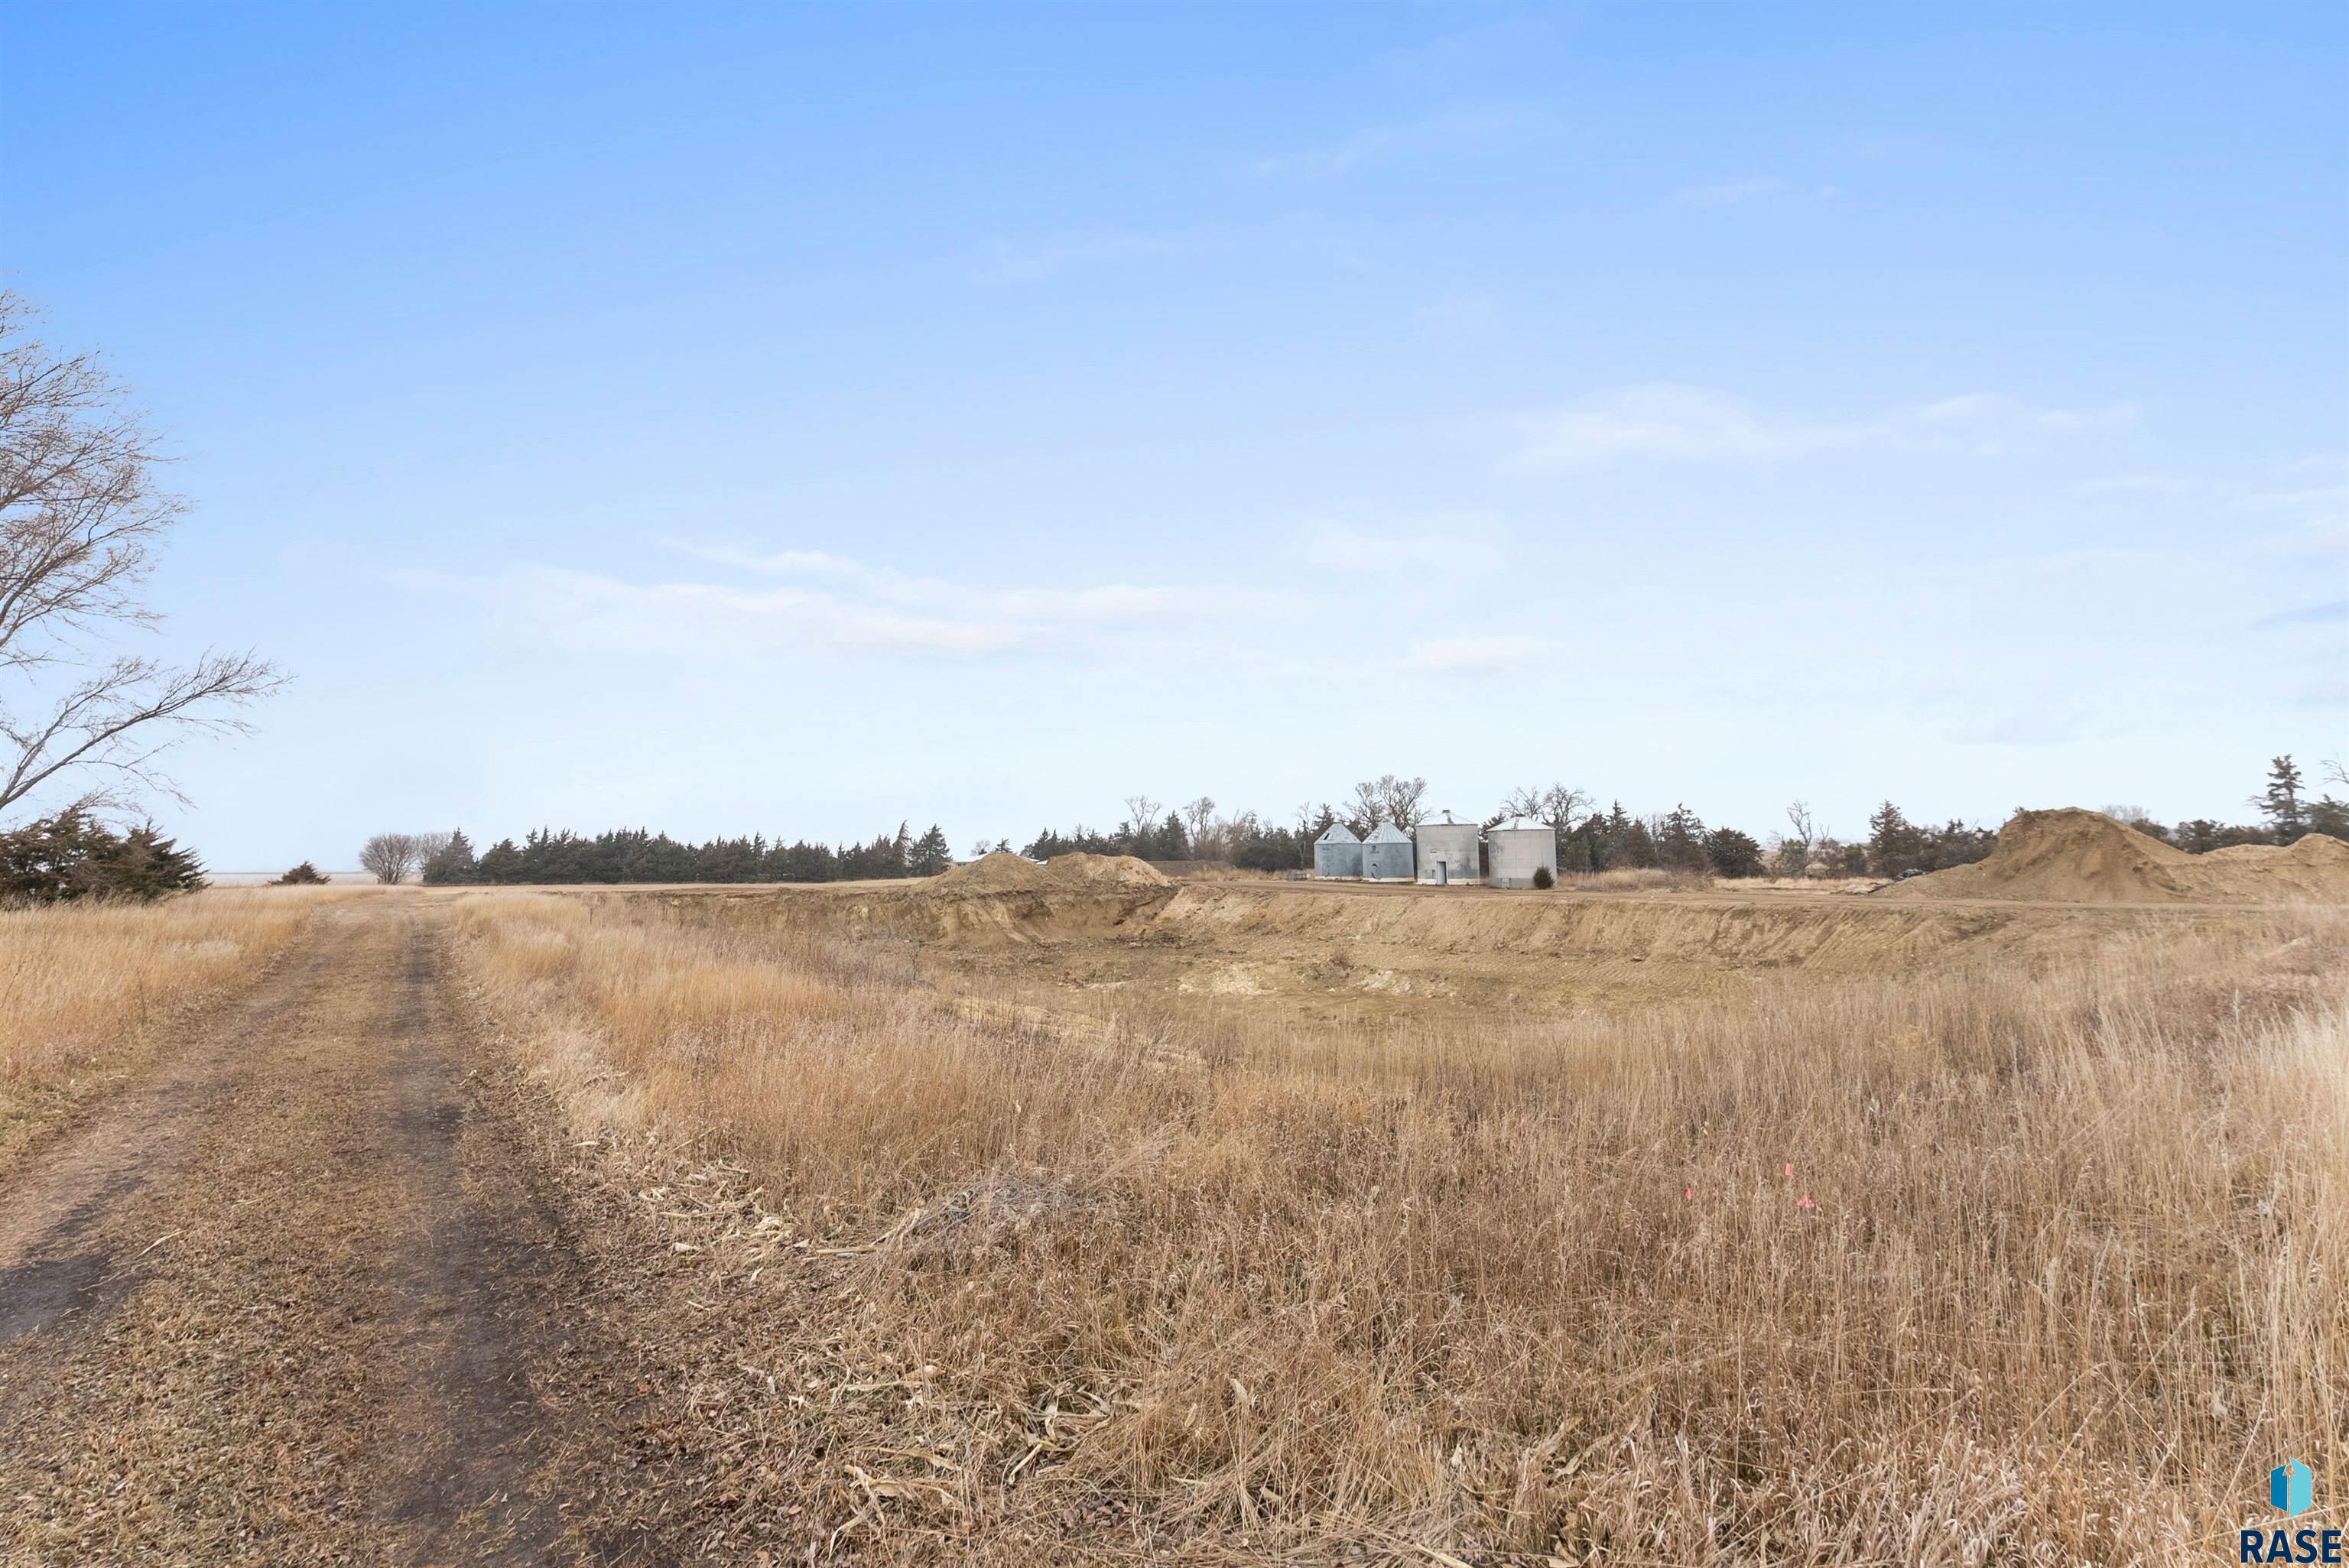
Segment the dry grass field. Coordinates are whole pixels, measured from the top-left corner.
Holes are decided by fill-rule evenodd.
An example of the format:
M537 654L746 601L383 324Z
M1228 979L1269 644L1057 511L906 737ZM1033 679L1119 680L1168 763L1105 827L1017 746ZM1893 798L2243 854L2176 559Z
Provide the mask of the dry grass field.
M0 1156L29 1132L41 1117L130 1069L159 1033L198 1009L255 982L272 960L305 931L319 901L344 895L306 890L212 891L158 905L91 904L0 910Z
M508 1047L548 1084L599 1180L624 1187L688 1273L675 1339L654 1355L676 1386L675 1439L707 1460L710 1559L1037 1562L2069 1563L2218 1561L2281 1456L2311 1463L2321 1501L2349 1485L2349 917L2337 909L1951 908L1818 896L1514 895L1207 884L1055 893L866 889L658 895L466 893L452 901L454 963Z

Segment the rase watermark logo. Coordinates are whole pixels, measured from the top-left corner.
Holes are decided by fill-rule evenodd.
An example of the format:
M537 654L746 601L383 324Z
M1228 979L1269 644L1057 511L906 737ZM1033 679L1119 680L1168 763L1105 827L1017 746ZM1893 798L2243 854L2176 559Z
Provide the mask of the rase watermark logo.
M2341 1563L2344 1561L2341 1529L2302 1529L2246 1527L2240 1532L2240 1563ZM2313 1481L2310 1469L2295 1460L2288 1459L2270 1471L2269 1503L2289 1518L2310 1509L2313 1500Z

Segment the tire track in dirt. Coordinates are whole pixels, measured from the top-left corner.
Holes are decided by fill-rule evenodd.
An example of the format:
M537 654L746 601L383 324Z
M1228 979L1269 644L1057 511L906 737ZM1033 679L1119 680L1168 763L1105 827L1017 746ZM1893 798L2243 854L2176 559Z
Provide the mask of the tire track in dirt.
M570 1563L605 1555L564 1533L557 1459L606 1442L573 1401L553 1412L533 1394L533 1378L571 1357L599 1354L595 1325L566 1320L579 1266L533 1183L533 1151L470 1077L476 1066L440 975L430 906L394 895L323 910L300 956L171 1059L148 1084L126 1088L83 1127L16 1169L0 1198L0 1551L6 1563ZM661 1561L656 1542L638 1538L631 1549Z

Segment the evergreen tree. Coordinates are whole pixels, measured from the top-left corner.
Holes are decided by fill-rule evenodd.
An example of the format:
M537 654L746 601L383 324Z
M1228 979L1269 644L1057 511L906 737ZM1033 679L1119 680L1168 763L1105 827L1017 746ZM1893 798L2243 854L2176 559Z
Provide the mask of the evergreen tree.
M1596 824L1598 830L1593 844L1595 871L1653 865L1652 846L1644 851L1644 859L1634 861L1633 831L1639 828L1640 844L1648 844L1644 830L1625 810L1619 799L1613 802L1609 812L1602 821Z
M306 860L293 867L267 885L295 886L299 885L324 885L332 882L331 877L320 872L312 861Z
M119 838L108 833L91 857L104 894L150 900L173 892L200 891L206 884L202 865L193 854L182 850L150 822L133 829Z
M1925 834L1908 820L1896 804L1887 799L1869 818L1870 834L1867 849L1867 870L1878 877L1894 877L1907 872L1925 869Z
M949 869L952 863L952 853L948 841L938 826L934 823L913 846L908 857L908 868L913 875L921 877L935 876Z
M2308 831L2308 815L2301 798L2303 778L2289 754L2272 758L2267 786L2261 796L2253 798L2252 803L2261 811L2277 843L2290 845Z
M72 809L0 835L0 901L65 902L81 899L125 898L150 901L175 892L193 891L205 885L201 862L150 823L119 834L84 811Z
M1704 845L1706 830L1701 820L1682 804L1678 804L1662 820L1655 836L1655 857L1664 868L1677 872L1704 873L1712 868Z
M1610 867L1618 866L1629 869L1654 869L1658 862L1656 845L1645 823L1631 818L1622 829L1610 859ZM1610 820L1610 832L1614 825Z
M526 880L522 852L510 837L501 841L480 857L477 868L477 878L482 883L508 885L523 882Z
M1734 829L1718 828L1706 834L1703 847L1713 874L1725 878L1744 878L1760 875L1764 868L1764 857L1760 844L1751 837Z
M448 843L423 863L420 879L426 885L458 885L474 882L480 879L474 850L460 828L452 831Z

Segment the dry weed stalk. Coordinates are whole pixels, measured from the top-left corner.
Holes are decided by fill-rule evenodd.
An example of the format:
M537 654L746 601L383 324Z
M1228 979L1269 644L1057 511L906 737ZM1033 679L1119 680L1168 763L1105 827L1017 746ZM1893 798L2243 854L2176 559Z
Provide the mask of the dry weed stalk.
M2298 1453L2340 1494L2349 1312L2349 971L2340 918L2317 912L2176 924L2057 964L1868 979L1795 976L1676 1006L1338 1037L1203 1006L1067 1030L1031 1009L969 1006L905 986L902 963L624 901L498 894L461 904L462 952L486 998L590 1135L629 1146L688 1133L739 1164L722 1242L707 1244L744 1372L711 1407L741 1463L783 1478L743 1507L808 1507L833 1551L925 1540L955 1559L1190 1553L1577 1562L2053 1563L2187 1560L2232 1526L2270 1454Z

